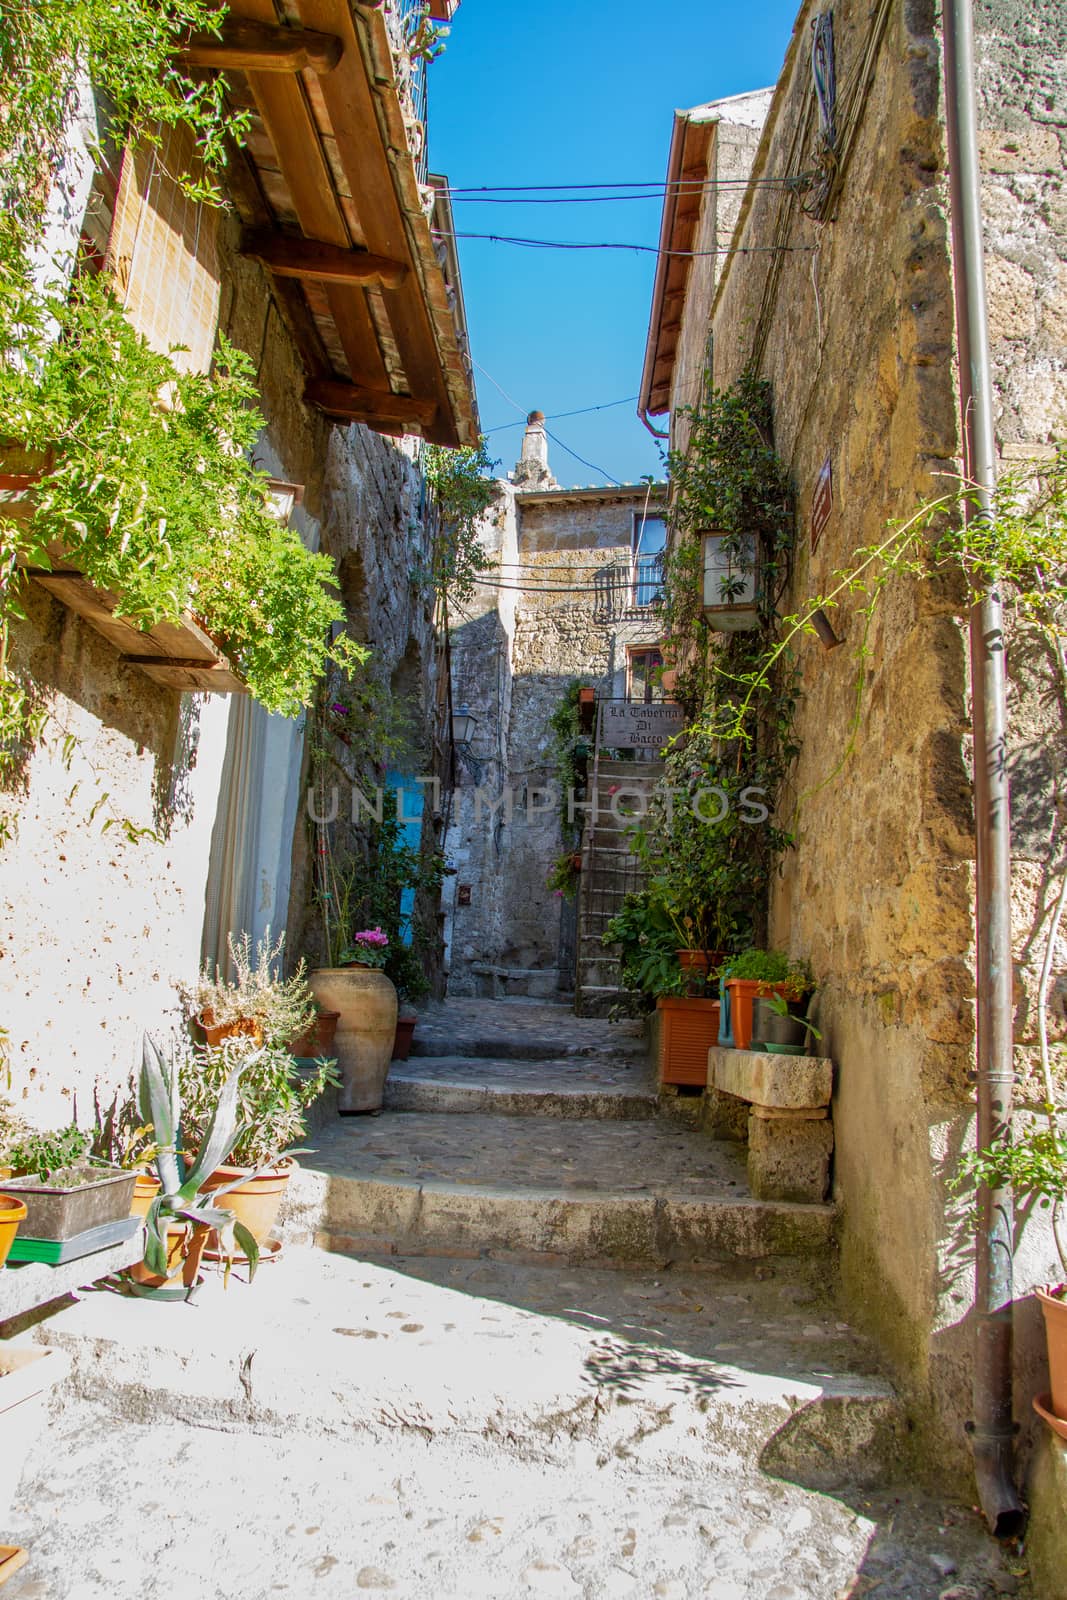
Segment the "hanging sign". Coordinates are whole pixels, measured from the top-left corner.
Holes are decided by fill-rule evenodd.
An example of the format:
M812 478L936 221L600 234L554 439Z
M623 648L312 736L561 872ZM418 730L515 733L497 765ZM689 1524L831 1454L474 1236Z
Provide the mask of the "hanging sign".
M829 519L833 509L833 493L832 460L828 455L819 472L812 500L810 534L812 554L816 549L819 538Z
M616 701L600 701L599 708L598 745L610 749L660 749L685 728L685 713L680 705L668 701L647 703Z

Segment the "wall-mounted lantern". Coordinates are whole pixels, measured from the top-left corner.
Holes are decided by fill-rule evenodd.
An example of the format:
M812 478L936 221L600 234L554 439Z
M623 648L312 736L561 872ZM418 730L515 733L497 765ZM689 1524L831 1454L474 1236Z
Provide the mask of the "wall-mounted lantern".
M758 621L757 586L757 538L752 534L739 535L716 530L701 532L703 560L703 615L712 629L721 632L747 631L756 628Z
M268 479L269 509L276 520L283 526L287 526L294 507L303 501L304 486L275 479Z
M452 728L453 742L456 747L469 750L472 742L478 718L470 712L469 706L464 704L452 715Z

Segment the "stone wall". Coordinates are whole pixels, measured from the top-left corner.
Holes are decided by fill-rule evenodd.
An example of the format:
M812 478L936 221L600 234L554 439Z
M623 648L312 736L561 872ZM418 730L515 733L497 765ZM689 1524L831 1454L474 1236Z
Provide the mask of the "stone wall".
M970 1415L972 1247L967 1218L946 1185L973 1136L973 828L968 765L967 645L961 597L949 582L894 579L866 627L858 599L846 596L832 619L844 646L827 654L813 637L799 643L798 759L789 808L796 808L797 841L772 889L770 940L811 961L821 987L821 1024L835 1067L835 1194L841 1209L842 1284L850 1309L890 1351L942 1462L967 1470L962 1422ZM811 220L772 186L747 192L734 244L788 243L788 253L731 257L714 306L714 383L726 387L752 360L773 385L777 449L789 466L796 492L795 568L784 612L832 586L834 574L937 491L960 451L953 367L954 325L938 37L931 4L907 0L891 10L834 219ZM1034 11L1006 0L989 0L980 13L992 313L1002 447L1007 459L1064 424L1063 334L1057 319L1066 242L1055 210L1062 130L1063 4ZM1024 661L1016 670L1016 773L1020 786L1019 934L1023 939L1036 867L1025 859L1047 834L1049 761ZM809 5L803 7L753 172L756 177L787 172L811 94ZM869 24L867 5L847 0L833 9L839 87L859 57ZM1019 1416L1026 1417L1040 1359L1030 1305L1018 1307ZM828 459L833 471L834 512L813 550L810 514L817 476ZM1021 1290L1049 1266L1049 1239L1039 1233L1018 1264ZM863 647L863 686L857 701L857 651Z
M482 540L500 563L494 576L501 587L482 585L465 621L453 632L453 678L457 703L467 702L479 718L473 765L456 797L458 815L449 841L458 866L451 917L449 993L456 994L503 993L550 996L573 989L573 972L560 959L567 942L564 920L574 912L547 888L546 880L563 847L558 808L548 792L556 783L549 719L576 676L597 684L603 692L624 693L627 644L658 639L657 624L595 621L595 569L629 564L634 516L645 506L645 489L518 492L504 482ZM508 793L513 804L491 811L491 802ZM652 500L649 515L662 509Z
M13 1098L37 1125L54 1125L70 1116L76 1096L80 1118L91 1114L94 1083L107 1094L139 1061L141 1032L176 1020L173 980L195 976L203 947L218 948L205 908L214 895L224 926L289 929L294 956L303 939L309 860L302 798L303 722L270 717L246 699L179 692L156 685L57 600L30 584L27 621L14 629L14 662L28 671L52 715L45 738L27 760L22 788L10 798L18 835L0 854L0 1023L9 1033ZM237 225L227 218L221 230L221 301L227 335L260 363L259 384L266 425L257 459L272 473L305 485L304 503L295 516L305 540L332 553L345 577L354 632L374 645L374 666L389 683L402 665L424 706L432 703L433 631L427 603L408 581L418 550L417 517L421 493L416 443L387 440L358 425L335 428L301 402L304 373L263 271L236 255ZM238 823L238 850L226 842L226 817Z
M796 845L772 888L770 940L810 960L820 984L821 1027L837 1068L835 1193L842 1210L842 1276L849 1307L881 1337L929 1410L946 1405L955 1436L966 1368L956 1349L942 1361L937 1334L963 1319L970 1295L951 1252L965 1243L947 1221L944 1182L966 1135L972 1036L971 910L973 849L966 765L965 648L952 596L902 580L888 591L869 628L859 727L848 750L864 624L858 601L847 599L833 618L845 646L828 654L813 637L799 643L798 759L791 802L799 802ZM761 245L784 237L789 253L733 257L721 281L714 316L714 383L725 387L756 357L773 390L777 449L790 468L796 492L795 573L783 611L832 586L832 574L937 488L936 471L958 451L952 373L952 298L946 229L937 47L929 7L907 2L893 8L834 221L817 225L774 186L748 192L734 244ZM785 173L811 93L809 5L802 10L755 168L755 176ZM839 85L859 57L868 24L868 6L848 0L833 11ZM827 457L834 475L834 511L814 551L809 516L816 479ZM780 233L783 206L793 213L786 235Z

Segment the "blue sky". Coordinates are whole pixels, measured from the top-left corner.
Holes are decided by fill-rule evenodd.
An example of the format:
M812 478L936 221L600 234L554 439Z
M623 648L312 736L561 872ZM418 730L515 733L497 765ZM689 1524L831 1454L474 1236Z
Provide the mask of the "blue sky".
M745 6L719 0L545 0L521 7L508 0L462 0L443 56L430 67L430 161L455 186L663 181L674 109L773 84L782 63L799 0L757 0ZM636 396L639 387L656 257L613 251L564 252L460 239L459 246L478 387L482 423L503 472L517 460L522 434L519 409L561 413ZM659 198L604 204L455 204L457 232L497 233L542 239L657 244L661 207ZM556 477L566 485L635 480L662 469L657 446L637 418L633 400L606 411L548 421L550 432L601 471L584 466L552 441L551 461ZM517 403L510 405L487 375Z

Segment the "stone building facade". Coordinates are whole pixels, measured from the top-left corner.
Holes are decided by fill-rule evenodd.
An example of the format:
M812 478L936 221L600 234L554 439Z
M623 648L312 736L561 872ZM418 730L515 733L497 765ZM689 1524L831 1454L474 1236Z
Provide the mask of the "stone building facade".
M609 488L560 488L550 472L543 417L535 411L528 421L521 458L509 480L500 480L480 538L493 563L461 617L452 619L453 704L468 707L477 719L470 751L465 753L448 845L457 873L447 881L449 993L553 996L572 993L574 980L574 907L547 887L548 875L564 848L550 718L575 678L596 687L598 696L623 698L633 691L635 663L640 687L647 652L658 643L656 550L663 527L663 485L640 484Z
M799 641L797 842L771 886L770 942L810 961L820 986L820 1025L835 1066L835 1196L840 1208L841 1284L848 1308L889 1351L941 1466L969 1473L963 1424L971 1414L972 1246L965 1208L948 1187L963 1152L973 1144L974 864L966 614L951 584L898 578L889 586L865 636L859 598L847 595L832 616L843 647L826 651L814 637ZM771 383L777 448L795 486L796 536L786 614L833 585L833 575L939 490L961 462L940 34L933 5L911 0L874 7L843 0L832 9L839 113L850 139L827 206L781 182L817 169L818 109L811 62L812 25L821 6L804 4L761 133L728 254L715 273L689 274L680 310L662 288L654 304L641 401L653 415L694 400L703 381L725 389L749 368ZM989 289L1001 456L1005 463L1043 455L1067 425L1067 360L1062 317L1067 240L1061 195L1067 144L1067 103L1060 69L1067 40L1067 8L985 0L977 6ZM1047 860L1057 766L1026 662L1015 662L1014 751L1019 1064L1025 1079L1038 933L1049 913ZM1016 1301L1017 1415L1032 1438L1030 1396L1042 1385L1043 1339L1034 1302ZM1033 1221L1019 1240L1017 1295L1055 1273L1050 1236ZM716 148L730 122L727 101L706 160L707 200L691 231L697 249L719 240ZM813 502L829 463L833 508L823 529L813 529ZM860 646L864 679L854 748L849 749ZM672 416L672 443L685 448L685 424Z
M245 99L253 121L248 149L233 153L225 182L231 209L217 211L183 197L171 175L187 162L181 149L114 151L64 222L117 285L132 323L157 349L185 346L184 364L207 372L219 330L253 361L264 427L254 451L257 466L301 491L291 517L306 544L333 557L351 634L373 648L369 668L388 694L408 699L424 746L433 746L439 664L432 592L412 581L412 570L427 563L432 524L420 462L423 434L451 444L476 440L477 428L455 248L431 234L441 179L420 187L421 126L407 153L387 16L327 1L315 6L315 27L342 37L341 64L330 77L344 103L313 97L304 124L282 113L290 82L284 73L229 73L230 94ZM26 584L27 619L13 628L12 664L29 678L48 715L44 737L28 757L18 790L4 797L16 834L0 855L0 1015L18 1110L40 1127L89 1116L95 1085L105 1097L138 1065L143 1030L163 1032L177 1019L175 980L192 981L203 960L227 962L227 935L288 932L290 960L302 952L312 889L305 721L269 715L245 693L205 693L210 673L163 665L151 671L127 659L145 650L73 606L59 579ZM393 254L407 253L403 291L337 284L347 251L366 253L384 228ZM312 201L335 275L326 285L269 263L316 232ZM341 114L356 93L372 97L383 120L381 140L353 141ZM329 172L309 199L306 180L335 132ZM230 6L234 22L258 17L256 0ZM356 364L358 351L379 376L373 381ZM344 180L359 171L370 188Z

